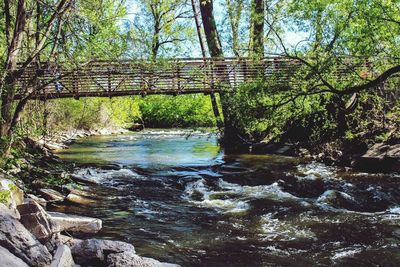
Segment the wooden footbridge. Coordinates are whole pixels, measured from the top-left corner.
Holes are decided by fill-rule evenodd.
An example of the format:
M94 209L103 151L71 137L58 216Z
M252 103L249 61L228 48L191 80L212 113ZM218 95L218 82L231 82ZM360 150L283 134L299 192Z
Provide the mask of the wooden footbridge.
M15 98L20 99L30 91L29 95L31 99L76 98L85 97L108 97L134 95L148 95L157 94L172 95L202 93L207 94L224 91L235 90L241 84L261 77L265 78L273 77L283 84L292 83L294 74L302 64L297 60L281 57L270 57L255 61L245 58L235 58L213 59L209 58L162 60L155 62L137 60L111 61L92 61L77 67L69 67L61 64L41 63L41 67L30 67L18 81L17 86L18 93ZM345 67L338 72L348 72ZM41 88L33 91L32 87Z

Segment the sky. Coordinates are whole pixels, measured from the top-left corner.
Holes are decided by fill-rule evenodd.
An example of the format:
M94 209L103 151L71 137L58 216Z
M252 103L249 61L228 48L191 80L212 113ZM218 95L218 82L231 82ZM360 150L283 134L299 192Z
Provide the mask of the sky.
M287 47L295 47L298 43L307 39L309 35L309 32L298 31L298 32L291 30L287 30L283 36L283 41ZM136 2L131 0L127 4L127 14L124 19L125 23L127 20L132 25L136 16L138 16L140 11L138 6ZM216 18L217 22L221 22L226 18L223 18L223 14L225 11L223 10L224 6L222 2L216 1L214 8L214 14ZM191 49L192 57L200 57L201 53L200 49Z

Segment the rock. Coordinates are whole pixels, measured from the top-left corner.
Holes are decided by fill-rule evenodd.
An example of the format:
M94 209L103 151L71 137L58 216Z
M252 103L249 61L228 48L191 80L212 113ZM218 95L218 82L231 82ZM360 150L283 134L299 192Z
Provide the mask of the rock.
M17 209L15 208L10 208L1 203L0 204L0 212L8 215L18 220L20 219L20 215Z
M311 158L311 153L309 152L310 151L304 148L300 148L299 151L299 156L307 158Z
M140 131L144 129L144 125L142 124L135 123L133 124L129 127L128 126L127 130L132 131Z
M11 253L6 249L0 246L0 252L1 266L4 267L28 267L28 265L19 258L14 255Z
M63 191L67 191L70 193L81 196L86 197L93 199L96 198L96 195L88 191L92 188L89 186L78 186L74 184L68 184L63 186Z
M179 265L167 263L160 262L156 260L151 258L141 257L135 254L134 254L127 252L122 252L124 253L119 253L111 254L107 256L107 266L110 267L178 267Z
M400 160L400 144L396 144L398 145L391 145L387 151L386 152L386 157Z
M102 226L102 221L99 219L93 218L74 215L65 214L57 212L47 212L53 222L56 224L58 230L61 231L82 232L85 233L96 233L101 230Z
M331 206L335 208L343 208L352 209L352 207L356 206L355 200L349 195L343 192L342 192L335 190L328 190L318 197L317 202L321 204L325 204Z
M275 153L285 155L292 149L292 147L288 145L283 145L277 149Z
M71 267L75 266L75 265L70 248L66 245L59 245L57 249L50 267Z
M28 198L29 199L25 199L25 202L29 203L30 201L31 200L32 200L39 204L44 208L46 208L47 202L44 198L41 198L36 196L32 194L27 194Z
M70 176L74 181L83 183L98 184L99 182L93 177L89 176L85 176L76 174L73 174Z
M100 169L105 170L121 170L122 167L120 165L116 164L99 164L101 165L97 165Z
M47 248L38 241L19 221L3 210L5 206L0 206L0 245L7 249L13 254L18 257L31 266L36 266L40 267L49 265L52 257Z
M23 141L28 149L31 153L46 154L47 154L47 150L46 152L41 145L36 141L28 137L27 137L23 139Z
M382 143L378 143L369 148L368 150L362 157L362 158L366 158L383 159L384 158L387 150L388 150L389 146Z
M95 201L91 199L86 198L82 196L78 195L74 193L69 193L66 199L71 202L84 205L95 203Z
M75 260L79 264L98 266L102 266L107 260L106 255L116 253L123 253L134 254L136 253L133 245L124 242L107 240L92 239L88 239L80 242L72 246L71 250Z
M0 177L0 193L3 198L4 198L3 203L10 208L15 208L19 205L23 203L24 198L24 194L22 190L15 185L15 183L8 179L6 179L2 177Z
M64 244L70 247L72 247L83 241L84 240L74 238L72 237L60 234L59 233L57 241L58 240L60 244Z
M370 147L365 154L355 160L354 165L356 168L371 171L400 171L400 144L392 145L382 143L378 143Z
M31 203L26 203L18 206L17 208L21 215L20 221L37 239L42 241L50 239L54 233L58 231L53 225L50 218L43 208L37 203L33 201L29 202Z
M31 214L41 212L43 211L44 212L43 208L37 203L35 201L31 200L30 202L24 203L18 206L17 205L17 209L21 215Z
M400 239L400 229L397 229L393 231L393 235L398 238Z
M64 195L57 191L52 189L39 189L39 191L47 200L54 201L60 201L60 202L64 201L65 197Z

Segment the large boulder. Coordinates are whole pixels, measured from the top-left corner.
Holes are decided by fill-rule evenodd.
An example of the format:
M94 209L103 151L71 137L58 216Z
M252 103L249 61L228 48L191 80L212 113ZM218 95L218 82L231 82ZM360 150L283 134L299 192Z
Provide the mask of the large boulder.
M1 266L4 267L28 267L28 265L23 261L22 260L11 253L6 249L0 246L0 258Z
M156 260L151 258L141 257L135 254L133 254L128 252L125 252L121 253L117 253L111 254L107 256L107 266L110 267L179 267L179 265L168 263L160 262Z
M135 249L133 245L124 242L107 240L92 239L88 239L76 243L75 245L71 247L72 254L75 260L79 264L89 265L96 266L102 266L107 260L107 256L110 254L121 253L136 254Z
M52 236L58 230L54 226L50 218L44 209L37 203L33 201L28 202L30 203L25 203L17 207L19 212L21 216L20 222L38 239L42 241L49 240Z
M19 221L9 214L9 212L4 206L0 205L0 245L7 249L13 254L18 257L31 266L47 266L50 264L52 257L47 248L38 241Z
M96 233L101 230L102 226L102 222L100 219L88 217L73 215L66 214L57 212L49 212L47 213L50 217L52 222L54 222L59 232L60 231L82 232L85 233Z
M392 145L381 143L377 143L368 149L366 153L359 158L354 162L355 167L366 170L371 171L400 171L400 144Z
M24 199L24 194L22 190L15 185L15 183L10 180L3 177L0 177L0 203L2 203L6 205L9 209L13 209L15 210L17 206L23 203Z
M75 266L75 265L71 252L70 248L66 245L59 245L57 249L50 267L71 267Z

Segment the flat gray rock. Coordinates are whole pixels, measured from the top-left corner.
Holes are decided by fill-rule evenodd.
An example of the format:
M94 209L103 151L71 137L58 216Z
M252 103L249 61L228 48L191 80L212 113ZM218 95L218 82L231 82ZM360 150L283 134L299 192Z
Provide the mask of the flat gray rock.
M40 189L39 191L43 196L46 199L52 201L64 201L65 197L64 195L57 191L52 189Z
M46 212L50 217L52 222L54 222L60 232L63 231L79 232L88 233L96 233L101 230L102 226L102 220L94 218L67 214L56 212Z

